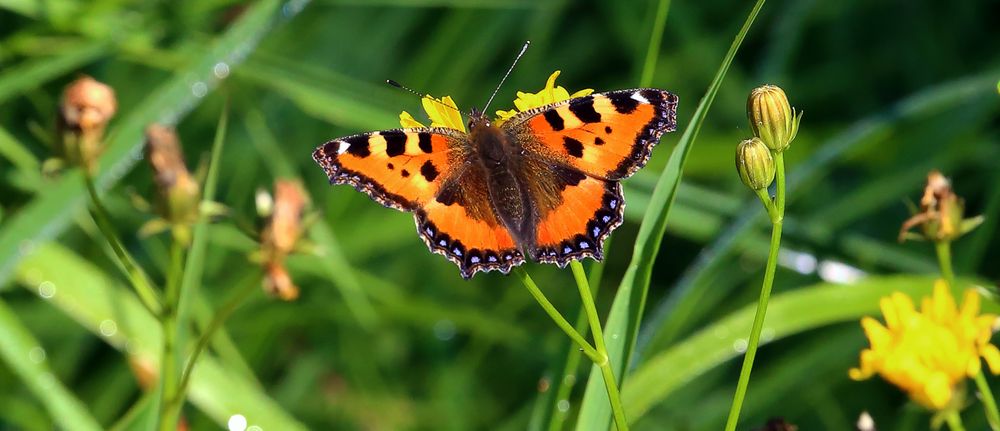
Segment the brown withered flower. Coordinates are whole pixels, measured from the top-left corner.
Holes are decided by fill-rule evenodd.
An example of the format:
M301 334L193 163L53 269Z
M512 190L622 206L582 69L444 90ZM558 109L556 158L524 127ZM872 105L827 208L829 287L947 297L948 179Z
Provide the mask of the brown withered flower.
M58 134L56 147L57 155L71 165L93 169L95 162L104 149L104 132L106 126L117 110L117 101L112 88L88 76L82 76L66 87L59 109L57 120L57 130Z
M261 256L265 271L264 287L267 292L284 300L295 300L298 296L298 287L294 285L284 266L285 257L293 251L303 232L302 220L305 207L308 203L308 198L300 185L296 181L279 179L275 183L275 194L265 211L266 222L261 234Z
M156 211L165 223L165 227L171 227L178 239L186 243L190 236L190 227L198 220L200 197L200 186L190 173L184 161L181 145L173 129L165 126L153 124L147 128L145 152L154 174L158 198L156 205Z
M927 181L920 203L919 211L903 223L899 236L899 242L904 242L910 230L918 226L922 227L924 238L934 242L944 241L949 242L972 230L982 222L982 216L964 219L964 201L953 192L950 182L939 171L933 170L928 174Z

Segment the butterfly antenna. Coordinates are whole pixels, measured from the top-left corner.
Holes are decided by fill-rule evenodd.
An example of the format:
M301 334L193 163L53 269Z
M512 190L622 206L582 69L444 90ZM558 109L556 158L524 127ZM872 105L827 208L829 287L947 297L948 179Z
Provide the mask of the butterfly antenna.
M451 106L446 104L439 100L426 94L418 92L410 88L405 86L394 80L388 79L387 78L386 83L394 87L401 89L417 96L422 99L426 98L439 104L450 109L460 112L457 108Z
M514 68L518 61L524 54L530 44L530 39L524 43L524 44L508 70L501 80L493 93L487 102L483 109L483 112L488 112L487 109L503 84Z

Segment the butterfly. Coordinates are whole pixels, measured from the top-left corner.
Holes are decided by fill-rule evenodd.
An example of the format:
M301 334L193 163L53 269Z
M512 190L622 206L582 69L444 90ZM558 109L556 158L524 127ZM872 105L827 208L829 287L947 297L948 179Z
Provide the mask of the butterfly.
M458 266L462 277L468 279L478 272L496 270L505 274L527 259L564 266L571 260L587 257L603 260L603 241L623 220L624 203L620 182L644 166L663 133L676 130L677 96L664 90L642 88L587 95L524 111L498 125L481 112L471 111L467 132L443 127L407 128L365 133L332 140L316 148L312 156L329 177L330 184L349 184L383 205L414 214L417 232L431 251L444 256Z

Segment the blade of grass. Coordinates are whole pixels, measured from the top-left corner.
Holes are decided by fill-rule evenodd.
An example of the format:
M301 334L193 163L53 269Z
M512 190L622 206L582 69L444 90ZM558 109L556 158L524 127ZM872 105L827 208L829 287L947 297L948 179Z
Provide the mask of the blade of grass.
M758 0L746 19L696 110L677 146L672 153L652 195L635 243L632 260L620 285L605 325L606 342L614 372L620 382L625 381L625 375L628 368L645 305L652 270L666 226L666 221L682 175L684 164L717 92L743 40L765 1ZM577 430L604 430L610 425L611 413L606 394L604 394L599 369L592 366L578 421Z
M848 286L840 284L822 283L777 295L771 299L765 325L773 335L772 341L830 324L859 320L862 316L879 314L879 299L895 291L917 298L930 295L934 284L935 276L900 275L896 276L870 277ZM652 357L635 371L623 389L623 396L629 421L636 421L654 405L675 390L716 366L741 355L733 346L734 342L744 337L745 330L753 319L756 304L749 304L720 319L667 350ZM984 300L984 311L1000 310L1000 305ZM959 283L963 287L954 289L959 294L968 283ZM859 325L858 334L862 333Z
M86 406L78 399L56 377L44 357L44 351L40 344L5 302L0 298L0 341L0 355L9 368L16 374L46 409L52 419L61 429L84 430L100 430L104 428L89 414Z
M129 356L131 360L158 370L162 335L157 318L147 312L129 290L75 253L55 243L43 243L18 266L16 273L18 283L35 292L42 282L50 282L54 292L49 301L98 337ZM227 369L214 358L202 355L192 373L189 400L216 423L224 426L233 414L243 414L251 424L266 429L289 430L303 430L307 428L287 413L258 386L237 371Z
M40 170L40 164L37 158L5 129L0 126L0 156L2 156L11 162L13 166L17 168L18 172L26 178L32 186L36 187L40 185L42 181Z
M295 14L281 12L279 0L263 0L248 8L228 31L217 39L203 55L197 58L149 95L141 105L127 110L128 114L120 121L108 142L108 149L102 158L97 181L98 189L105 189L116 183L138 160L136 156L141 149L143 131L148 124L155 122L174 123L202 100L191 91L192 81L212 84L216 83L213 69L221 60L233 67L240 63L260 39L283 17L289 17ZM79 172L70 172L59 179L8 220L0 232L0 286L5 285L17 264L40 242L54 237L68 226L74 214L81 208L86 200Z
M171 376L176 379L182 379L180 372L187 361L188 330L195 298L199 295L201 281L204 271L204 265L207 243L208 218L203 211L199 215L194 227L190 246L183 266L177 300L177 304L168 304L168 306L176 305L175 328L164 327L165 331L174 331L173 338L176 352L165 359L174 363L163 364L165 370L160 376ZM229 110L227 101L220 114L212 147L208 171L201 198L201 207L204 208L213 203L219 175L219 164L227 131ZM153 401L156 406L166 405L161 411L161 415L166 415L169 427L173 427L180 409L184 405L187 377L179 383L175 381L169 382L164 377L161 384L160 399ZM201 351L196 349L189 360L196 360L196 355ZM170 367L169 374L166 367Z
M86 41L70 49L65 50L53 56L30 60L16 66L8 68L0 75L0 103L27 91L36 88L53 79L78 69L104 55L108 48L108 44L100 41Z

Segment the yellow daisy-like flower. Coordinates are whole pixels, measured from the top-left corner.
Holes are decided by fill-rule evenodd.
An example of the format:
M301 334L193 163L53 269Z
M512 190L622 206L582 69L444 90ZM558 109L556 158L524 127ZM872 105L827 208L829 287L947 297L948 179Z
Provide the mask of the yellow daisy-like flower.
M956 304L948 286L942 279L935 283L932 297L922 299L921 310L917 311L911 298L898 291L881 299L880 305L885 321L885 326L875 319L866 316L860 321L871 346L860 353L860 366L849 371L850 377L855 380L863 380L877 374L907 392L914 401L932 410L940 410L953 406L965 378L977 375L981 369L980 358L984 359L993 374L1000 374L1000 350L990 342L997 316L992 314L980 314L980 297L974 289L967 290L960 309Z
M584 89L571 94L563 87L554 85L556 79L562 71L556 70L549 77L544 88L536 93L531 93L517 92L517 97L514 102L516 109L507 111L497 110L498 122L502 122L507 120L522 112L538 107L572 98L585 96L592 93L594 89Z
M440 99L434 98L431 96L426 96L421 99L422 105L432 122L430 127L442 127L455 129L465 132L466 128L456 104L450 96L446 96ZM405 110L400 115L400 123L402 127L426 127Z
M497 111L497 125L521 112L549 104L576 97L586 96L592 93L593 89L584 89L571 94L563 87L555 85L555 81L561 72L557 70L550 75L544 88L537 93L531 93L517 92L517 98L514 102L516 109L505 111ZM466 132L466 128L456 104L450 96L446 96L440 99L425 95L422 99L422 105L431 121L431 127L446 127ZM414 127L427 127L406 111L402 111L399 117L401 126L405 128Z

